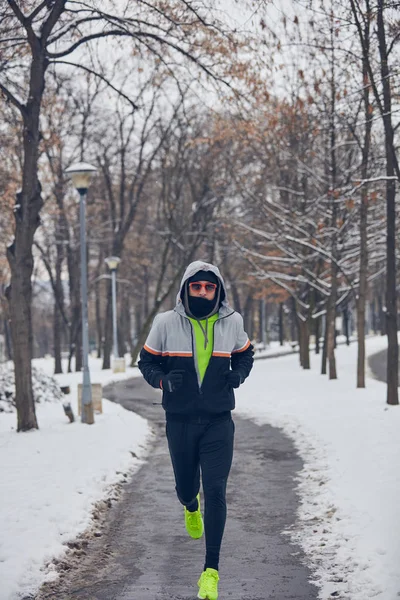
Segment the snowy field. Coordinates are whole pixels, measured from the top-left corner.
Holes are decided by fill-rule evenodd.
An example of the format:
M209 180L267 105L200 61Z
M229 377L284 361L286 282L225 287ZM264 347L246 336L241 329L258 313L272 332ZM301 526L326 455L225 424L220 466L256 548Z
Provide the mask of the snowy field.
M386 405L386 385L368 378L366 390L355 390L356 343L349 347L342 346L337 349L338 381L328 381L326 377L319 375L320 358L312 355L312 371L301 371L297 366L298 357L290 356L272 360L256 361L250 378L237 394L237 412L260 423L267 423L280 428L293 439L305 465L298 482L301 505L297 529L288 533L293 539L301 543L313 568L316 582L320 587L320 598L324 600L330 598L396 600L400 595L400 520L398 516L398 504L400 496L400 470L398 465L400 454L400 406L390 407ZM386 347L386 338L377 337L367 340L367 353L372 354Z
M400 529L397 503L400 496L400 471L397 464L400 453L400 407L389 407L385 404L386 386L369 378L366 390L355 390L356 343L349 347L339 345L337 352L339 381L330 381L319 374L320 359L312 354L312 370L305 372L298 367L298 355L256 361L250 378L237 393L237 412L260 423L267 423L280 428L293 439L305 464L297 483L301 503L297 528L286 533L302 545L320 589L320 598L397 600L400 589ZM62 554L66 543L89 526L94 503L107 496L112 485L122 479L122 473L133 473L145 458L151 434L144 420L108 401L103 402L104 415L96 415L96 425L69 424L60 404L49 403L38 405L39 431L15 435L15 415L0 414L0 455L2 490L0 498L0 600L13 600L35 589L44 578L54 577L54 572L40 570L47 560ZM100 370L100 361L91 360L92 383L103 383L139 375L137 369L130 369L122 375ZM81 381L81 374L66 374L58 376L61 385L71 384L73 404L76 416L76 383ZM378 337L367 340L367 350L370 355L386 346L386 338ZM36 365L51 373L52 361L35 361Z
M0 600L12 600L33 592L45 578L49 579L55 576L55 572L42 570L43 565L53 557L61 556L65 552L66 544L87 528L92 521L92 511L99 500L113 495L114 484L125 480L124 474L132 473L142 464L151 435L146 420L107 400L103 400L103 414L95 414L95 425L83 425L77 415L77 383L82 381L82 373L56 375L61 385L71 385L71 393L64 398L71 401L76 421L70 425L60 402L48 402L37 405L37 414L40 430L16 435L16 414L0 414L0 477L1 481L0 512ZM127 373L115 374L109 370L101 371L101 361L90 358L91 383L106 383L138 375L138 369L127 369ZM53 360L34 360L36 366L51 374L53 367Z

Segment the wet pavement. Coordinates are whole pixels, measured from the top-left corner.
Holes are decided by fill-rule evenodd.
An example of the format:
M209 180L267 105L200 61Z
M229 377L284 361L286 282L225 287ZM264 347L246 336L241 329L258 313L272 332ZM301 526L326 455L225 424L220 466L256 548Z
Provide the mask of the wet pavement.
M186 535L183 519L183 510L175 495L173 474L164 433L165 427L163 411L160 405L160 393L148 386L141 377L107 386L104 396L149 419L156 434L146 462L126 485L123 497L107 512L107 522L100 537L92 537L78 559L66 565L60 578L56 583L44 585L35 598L41 600L195 600L198 589L196 583L204 564L204 539L194 541ZM309 582L310 575L301 548L290 543L289 536L282 533L295 523L298 504L295 477L303 466L291 441L279 430L266 425L260 426L233 414L236 426L234 459L227 490L228 516L221 554L220 569L219 600L312 600L318 597L317 588Z

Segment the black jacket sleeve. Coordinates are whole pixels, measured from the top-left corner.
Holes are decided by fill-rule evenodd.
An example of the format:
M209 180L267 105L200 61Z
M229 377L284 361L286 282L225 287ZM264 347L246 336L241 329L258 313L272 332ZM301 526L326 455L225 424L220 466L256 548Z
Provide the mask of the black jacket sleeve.
M138 362L138 366L145 380L154 388L160 388L160 382L165 374L164 370L165 360L163 356L163 348L164 340L162 321L163 316L159 314L155 318L143 348L140 353L140 358Z
M252 345L250 344L246 350L240 352L236 352L231 355L231 367L233 371L238 371L242 378L242 383L248 376L252 368L254 360L253 358L254 350Z
M152 387L157 388L161 388L160 381L164 377L165 373L163 369L163 364L164 360L162 356L153 354L149 352L143 347L140 353L140 359L138 362L138 367L142 374L144 378Z

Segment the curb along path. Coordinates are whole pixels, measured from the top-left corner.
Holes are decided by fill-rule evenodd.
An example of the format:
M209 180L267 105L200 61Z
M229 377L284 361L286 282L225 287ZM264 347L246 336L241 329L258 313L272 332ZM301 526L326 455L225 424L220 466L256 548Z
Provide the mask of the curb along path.
M204 555L204 539L192 540L186 534L183 521L183 510L176 498L173 477L164 430L164 416L160 404L160 393L152 389L140 377L108 386L104 391L104 396L147 418L157 433L145 463L126 486L122 499L110 509L107 524L101 537L92 539L78 566L67 570L56 583L44 585L36 598L42 600L193 600L197 597L197 580L203 567ZM318 597L316 588L309 581L310 573L303 563L304 556L299 547L289 543L289 537L281 533L295 522L298 503L294 478L302 467L302 462L289 439L278 430L268 426L259 426L250 421L239 418L233 413L236 426L234 459L228 486L228 518L221 554L219 600L312 600Z

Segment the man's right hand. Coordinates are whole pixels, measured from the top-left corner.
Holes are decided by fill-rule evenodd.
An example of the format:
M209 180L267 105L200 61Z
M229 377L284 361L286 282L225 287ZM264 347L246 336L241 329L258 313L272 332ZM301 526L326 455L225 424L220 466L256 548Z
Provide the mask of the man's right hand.
M184 370L172 370L166 375L161 379L160 386L164 391L173 392L177 390L182 386L183 382L183 376L185 372Z

